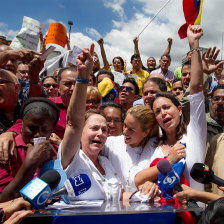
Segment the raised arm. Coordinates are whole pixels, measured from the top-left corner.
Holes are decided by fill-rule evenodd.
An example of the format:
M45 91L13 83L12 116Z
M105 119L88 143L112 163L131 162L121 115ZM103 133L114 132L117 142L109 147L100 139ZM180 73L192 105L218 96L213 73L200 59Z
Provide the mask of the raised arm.
M107 59L106 54L104 47L104 43L103 38L100 38L98 41L98 43L100 47L102 59L103 59L104 69L108 69L106 70L110 69L110 65Z
M197 25L190 25L187 30L187 35L191 52L191 71L190 90L190 94L192 95L199 92L203 90L203 73L201 57L199 49L199 40L203 34L203 31L201 27Z
M133 39L134 47L134 54L139 54L140 56L140 52L138 46L139 39L140 38L136 37Z
M168 45L163 54L164 55L170 55L170 53L172 45L173 39L170 37L167 39Z
M80 141L83 129L84 121L85 117L86 95L87 88L88 84L87 80L89 80L89 76L92 71L93 64L92 55L94 51L94 45L92 44L89 49L83 49L81 54L76 58L78 72L77 73L76 82L69 105L67 111L67 120L65 132L62 144L61 155L61 162L64 169L70 164L78 149L80 144Z

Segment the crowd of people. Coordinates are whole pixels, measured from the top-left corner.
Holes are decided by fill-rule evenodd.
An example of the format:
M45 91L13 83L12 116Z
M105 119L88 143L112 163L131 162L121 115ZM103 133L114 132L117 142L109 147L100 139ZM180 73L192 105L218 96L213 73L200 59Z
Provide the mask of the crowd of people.
M98 42L103 62L102 67L92 44L89 48L84 48L76 59L76 64L58 68L51 74L40 79L39 75L45 63L41 58L41 53L30 49L14 50L8 45L0 43L0 172L0 200L2 207L2 222L11 217L17 217L15 221L9 223L16 223L31 211L25 211L18 217L17 213L8 215L7 209L11 200L19 197L19 190L35 176L39 176L41 167L50 160L59 159L68 178L83 172L89 176L92 184L90 189L81 195L69 198L69 200L109 200L114 201L129 200L137 189L153 200L160 201L163 196L157 185L159 171L156 165L159 160L165 158L172 166L184 160L185 164L181 178L184 192L173 193L174 198L178 198L181 204L192 198L206 203L210 203L222 197L223 188L212 184L204 186L191 178L190 171L194 163L206 163L219 178L224 178L222 170L222 154L224 115L224 86L223 61L216 60L220 51L213 47L208 48L206 52L201 52L199 41L204 32L200 26L188 26L187 35L189 46L189 50L181 67L173 71L169 70L171 59L172 38L168 38L168 45L161 57L158 66L154 57L150 56L144 66L138 45L139 39L134 37L134 53L131 57L132 70L127 71L125 60L119 56L114 57L112 61L113 69L107 59L102 37ZM30 208L29 204L21 199L16 199L22 202L18 203L18 210ZM35 138L46 138L41 142L35 144Z

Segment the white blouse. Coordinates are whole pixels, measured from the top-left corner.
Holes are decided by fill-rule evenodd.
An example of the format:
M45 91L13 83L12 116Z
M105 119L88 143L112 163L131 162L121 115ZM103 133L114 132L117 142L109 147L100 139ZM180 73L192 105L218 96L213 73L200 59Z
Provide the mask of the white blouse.
M76 175L83 174L87 174L91 181L91 186L89 190L82 194L78 196L74 197L69 197L69 200L110 200L115 201L120 200L121 196L121 183L113 167L110 162L106 157L102 156L98 157L100 165L101 165L105 172L105 175L102 175L89 158L85 154L80 148L74 157L72 161L69 165L65 170L68 178ZM58 157L61 161L61 143L58 152Z

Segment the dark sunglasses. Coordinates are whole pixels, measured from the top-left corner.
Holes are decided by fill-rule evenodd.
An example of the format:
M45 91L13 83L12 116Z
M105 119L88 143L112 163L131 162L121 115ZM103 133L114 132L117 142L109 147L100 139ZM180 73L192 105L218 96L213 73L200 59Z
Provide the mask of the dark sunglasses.
M52 86L54 88L58 88L58 84L44 84L42 85L46 88L50 88Z
M134 89L132 87L126 86L120 86L119 91L123 91L124 89L128 92L130 92Z
M27 73L28 75L28 70L19 70L19 73L24 74L26 74Z

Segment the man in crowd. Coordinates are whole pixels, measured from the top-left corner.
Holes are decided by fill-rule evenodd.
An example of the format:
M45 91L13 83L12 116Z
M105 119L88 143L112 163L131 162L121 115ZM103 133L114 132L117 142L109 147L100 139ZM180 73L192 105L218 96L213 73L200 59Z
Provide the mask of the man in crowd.
M126 111L133 106L134 101L138 99L139 92L139 88L134 78L126 78L126 80L125 78L121 87L120 85L119 94L119 98L122 105L125 109Z
M100 107L100 110L105 114L107 123L109 130L108 136L118 136L122 134L123 124L125 117L125 110L122 105L114 102L105 102L107 103L103 103Z
M20 106L18 104L18 98L20 87L18 80L14 74L8 70L0 69L0 134L1 134L10 128L15 122L18 119L19 115Z
M161 67L151 72L151 74L158 73L158 74L162 74L164 76L165 80L171 81L173 80L175 76L173 72L168 69L171 63L171 58L169 54L165 54L167 55L162 55L160 61L159 60L160 66Z
M143 96L142 95L142 88L144 83L149 76L149 73L146 71L142 69L142 64L141 59L139 54L133 54L131 58L132 70L128 71L128 74L137 75L137 82L140 92L139 90L139 95Z
M17 67L17 70L16 75L19 80L21 80L28 81L29 79L29 68L28 64L20 62Z

